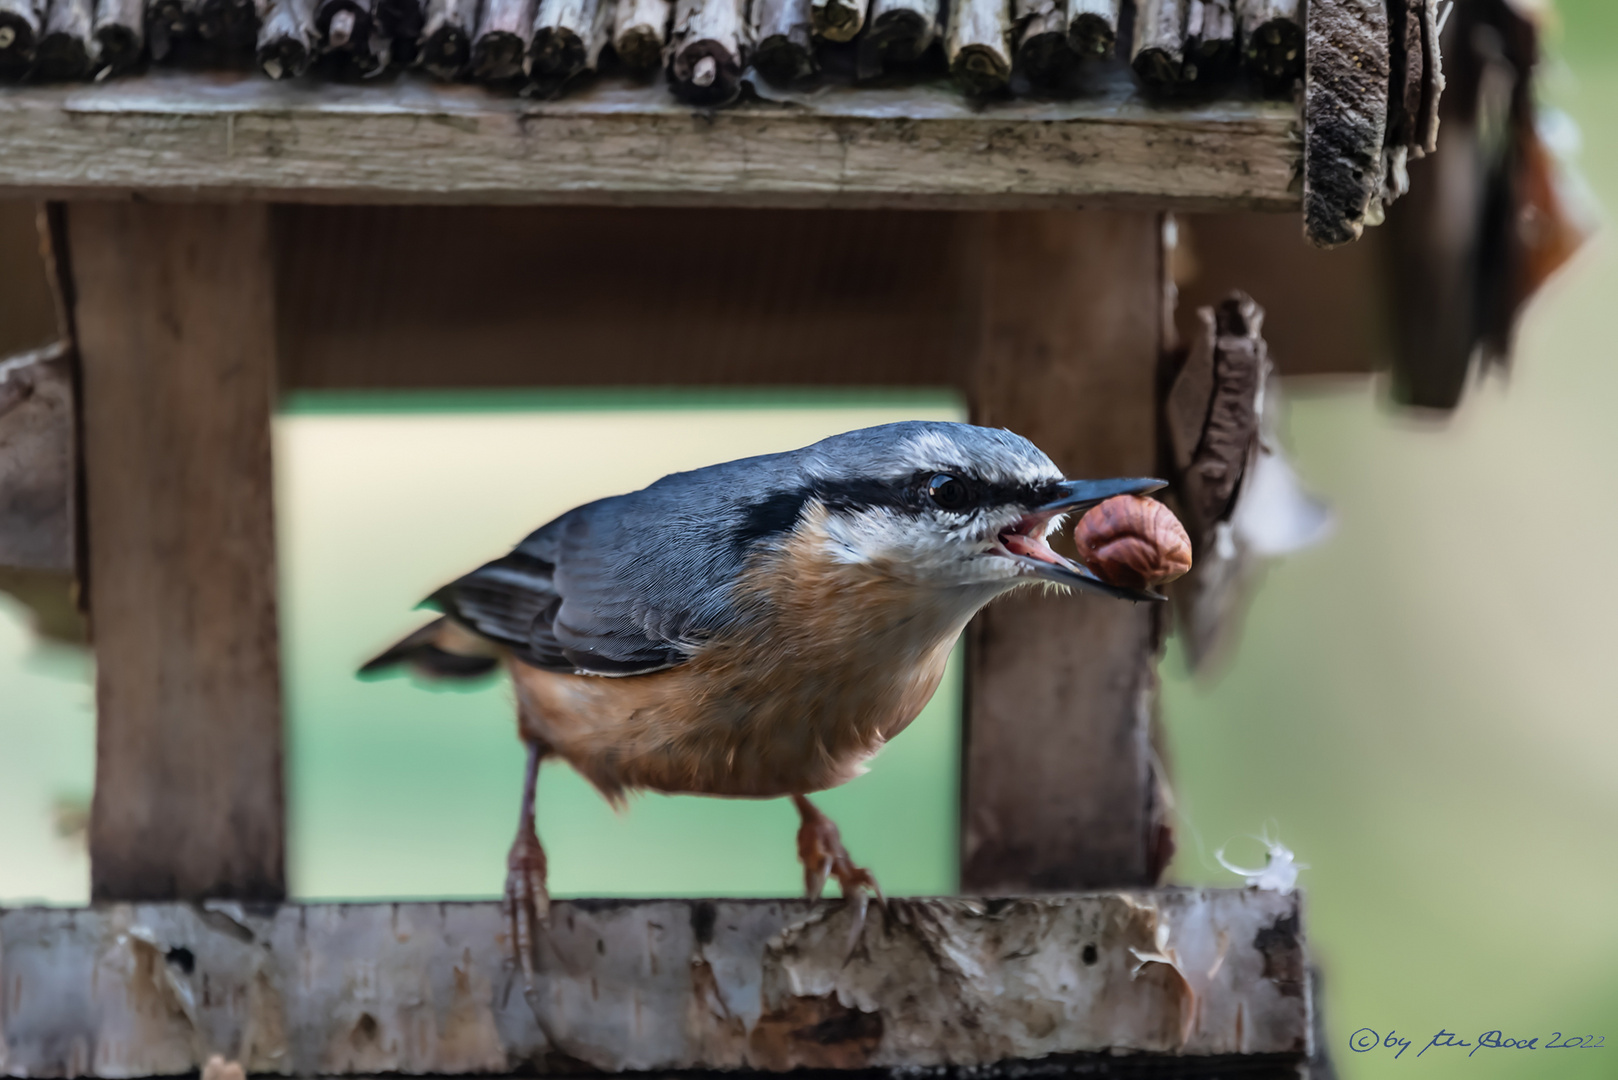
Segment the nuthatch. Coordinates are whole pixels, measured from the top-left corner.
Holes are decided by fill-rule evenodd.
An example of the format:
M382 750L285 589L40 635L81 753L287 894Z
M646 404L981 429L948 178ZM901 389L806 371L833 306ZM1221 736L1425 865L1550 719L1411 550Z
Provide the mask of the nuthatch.
M547 912L544 854L534 830L533 799L538 765L551 753L568 762L614 804L635 789L747 798L790 797L801 814L798 849L811 897L834 875L861 915L875 880L849 858L836 829L805 797L860 775L865 762L916 717L938 686L953 644L972 616L990 600L1023 584L1048 582L1130 599L1161 598L1107 584L1052 550L1044 538L1061 517L1119 494L1145 493L1164 486L1152 479L1070 480L1032 442L1006 431L946 422L904 422L848 432L796 451L743 459L666 477L643 490L582 505L538 529L508 554L439 589L428 601L444 614L363 667L368 674L405 662L433 676L472 676L506 665L515 683L520 733L528 748L518 836L509 855L506 895L513 940L525 973L531 973L534 926Z

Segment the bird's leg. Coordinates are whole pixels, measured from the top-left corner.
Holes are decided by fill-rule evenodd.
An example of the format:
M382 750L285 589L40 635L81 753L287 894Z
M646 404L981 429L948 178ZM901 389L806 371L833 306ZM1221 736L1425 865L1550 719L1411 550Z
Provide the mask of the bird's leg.
M885 906L885 899L873 875L853 862L842 842L837 826L803 795L796 794L791 797L802 818L797 836L798 854L804 868L806 892L810 899L818 899L829 876L836 877L845 898L854 908L853 926L850 938L850 951L861 933L868 908L870 895L874 894L879 904Z
M550 901L546 884L547 868L546 857L535 830L534 802L537 776L540 764L549 749L548 745L538 740L528 740L526 765L518 831L508 856L508 874L505 887L504 903L511 939L526 988L531 988L535 962L534 958L538 929L548 917Z

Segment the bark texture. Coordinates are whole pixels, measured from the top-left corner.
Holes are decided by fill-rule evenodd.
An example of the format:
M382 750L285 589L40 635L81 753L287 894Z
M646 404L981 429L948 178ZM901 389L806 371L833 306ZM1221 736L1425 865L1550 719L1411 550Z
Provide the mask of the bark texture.
M573 901L554 904L533 992L526 995L507 962L503 920L496 902L251 906L117 905L91 910L12 909L0 913L0 959L9 987L1 1032L13 1075L123 1078L193 1072L213 1053L228 1052L249 1073L327 1076L608 1073L683 1070L881 1069L955 1065L985 1077L1015 1076L1029 1058L1095 1075L1114 1053L1142 1063L1141 1076L1293 1076L1306 1052L1310 1017L1296 897L1249 890L1172 891L1016 900L891 900L886 916L873 908L858 949L848 954L849 914L839 901ZM88 1041L95 1055L74 1056Z
M1389 54L1387 11L1383 0L1311 0L1308 11L1308 59L1305 94L1305 139L1304 192L1305 234L1317 246L1328 247L1356 240L1362 233L1373 196L1380 190L1384 175L1383 156L1388 108Z

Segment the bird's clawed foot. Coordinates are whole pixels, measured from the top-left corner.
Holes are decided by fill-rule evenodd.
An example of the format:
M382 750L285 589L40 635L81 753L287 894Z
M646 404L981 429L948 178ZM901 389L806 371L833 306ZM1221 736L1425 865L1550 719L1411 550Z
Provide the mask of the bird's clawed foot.
M535 967L535 949L540 930L548 918L550 902L547 886L547 862L543 848L531 827L519 833L508 854L508 874L505 887L504 904L511 940L524 981L525 989L531 988Z
M797 836L798 854L804 868L806 893L811 900L819 898L829 877L836 879L846 900L854 908L848 950L851 955L862 934L871 896L875 897L879 906L885 908L885 898L873 875L853 862L842 842L837 826L802 795L795 795L792 799L802 818Z

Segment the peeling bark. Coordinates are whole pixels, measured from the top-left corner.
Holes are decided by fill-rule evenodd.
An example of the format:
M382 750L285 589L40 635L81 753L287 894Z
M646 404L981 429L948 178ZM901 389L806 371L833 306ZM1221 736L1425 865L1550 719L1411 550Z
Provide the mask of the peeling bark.
M415 903L335 905L104 905L91 910L17 909L0 912L0 963L8 990L0 1011L0 1039L11 1075L133 1077L193 1072L224 1047L246 1072L291 1075L578 1074L593 1071L833 1069L962 1066L988 1078L1029 1060L1118 1053L1153 1055L1154 1076L1206 1075L1221 1066L1244 1075L1285 1074L1306 1052L1310 1009L1295 980L1303 967L1297 897L1253 890L1165 890L1031 899L894 900L873 911L851 956L849 911L838 901L573 901L554 904L533 992L525 996L508 960L498 903Z
M1317 246L1330 247L1357 239L1367 223L1367 213L1384 177L1383 153L1388 109L1389 55L1387 11L1383 0L1311 0L1308 13L1308 59L1305 96L1304 216L1306 237Z

